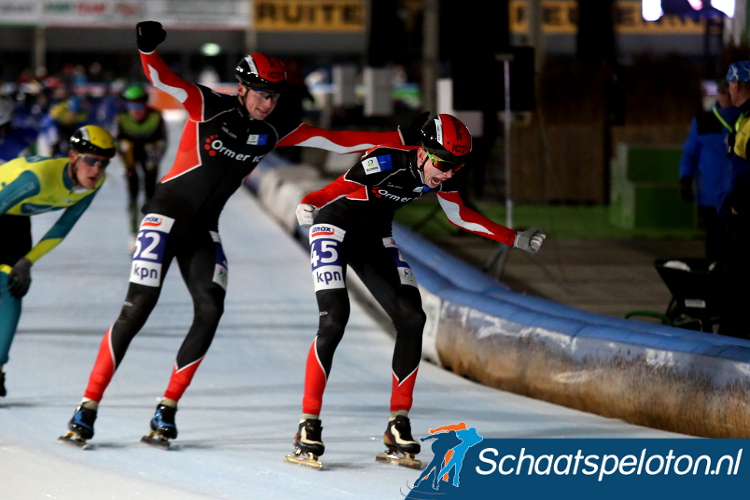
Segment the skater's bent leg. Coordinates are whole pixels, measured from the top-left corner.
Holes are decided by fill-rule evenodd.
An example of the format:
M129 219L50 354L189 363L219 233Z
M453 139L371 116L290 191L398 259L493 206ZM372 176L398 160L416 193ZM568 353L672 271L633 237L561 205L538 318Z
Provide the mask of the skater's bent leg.
M346 288L337 289L321 290L316 293L319 310L319 326L317 335L313 342L307 357L304 393L302 408L303 414L307 418L320 415L323 395L331 369L334 353L343 336L350 312L350 304Z
M9 294L8 277L14 264L31 250L32 246L31 224L30 217L2 214L0 218L0 232L3 236L3 241L0 245L0 367L9 361L9 351L15 334L22 310L22 299Z
M85 399L92 400L96 402L100 401L117 368L123 359L131 341L144 325L158 300L160 288L154 287L148 287L131 283L119 317L112 327L107 331L102 340L96 360L90 376L88 385L84 395Z
M164 397L177 402L190 384L194 375L208 350L213 339L221 317L223 313L223 306L225 294L223 289L218 286L213 289L194 297L195 305L194 321L178 352L175 365Z
M413 398L413 391L421 358L423 329L426 322L426 316L422 308L419 292L416 287L408 286L401 286L398 290L396 296L397 314L393 316L393 321L396 331L396 339L392 363L393 374L392 385L392 392L390 406L392 415L405 414L411 409Z
M145 197L147 201L153 198L158 179L158 165L151 168L146 168L144 175L144 181Z
M426 316L422 309L421 299L417 285L407 264L402 258L391 238L383 238L381 247L371 243L367 248L370 253L360 252L354 253L350 261L351 266L360 277L365 285L389 316L396 330L396 339L392 361L392 391L390 404L392 417L399 415L406 416L412 405L412 396L421 356L422 337Z
M9 266L2 266L3 268L8 267L8 270L0 269L0 367L8 362L10 349L17 327L20 317L22 306L22 299L11 295L8 289L8 276Z
M193 322L178 352L168 386L163 397L177 402L190 384L194 375L208 350L214 337L215 333L224 310L225 290L222 285L214 281L215 255L213 244L205 247L200 247L194 254L178 258L181 271L186 282L193 301L194 311Z

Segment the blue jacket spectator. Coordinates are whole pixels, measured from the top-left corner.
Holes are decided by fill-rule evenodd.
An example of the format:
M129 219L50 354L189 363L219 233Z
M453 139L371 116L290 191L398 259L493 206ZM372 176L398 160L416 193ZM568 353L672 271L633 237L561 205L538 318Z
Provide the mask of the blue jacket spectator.
M700 220L706 232L706 257L713 262L720 259L726 250L726 229L719 215L719 209L724 196L726 178L732 171L734 163L740 163L731 158L728 152L727 139L734 131L734 125L740 114L740 110L732 105L727 81L719 82L717 100L710 110L700 113L693 119L688 137L683 147L683 153L680 164L680 196L686 201L696 201Z
M718 100L710 110L699 114L693 119L688 137L684 144L679 173L681 185L695 183L695 200L698 206L717 207L718 197L726 171L731 168L731 162L727 152L727 136L732 132L734 124L740 114L738 109L729 103L729 107L722 107ZM686 192L684 198L690 198Z

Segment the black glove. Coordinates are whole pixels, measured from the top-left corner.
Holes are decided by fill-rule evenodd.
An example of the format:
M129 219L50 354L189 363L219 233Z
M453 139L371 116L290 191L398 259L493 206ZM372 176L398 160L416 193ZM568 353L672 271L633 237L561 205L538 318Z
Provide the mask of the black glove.
M163 29L161 23L153 21L143 21L145 22L140 22L136 25L137 41L138 48L141 52L148 53L153 52L159 44L160 44L166 39L166 33Z
M692 191L693 177L684 177L680 179L680 196L683 201L690 202L694 201L693 189Z
M414 118L408 127L404 128L400 126L397 128L400 134L404 145L417 145L423 140L422 127L429 117L430 113L431 112L427 111Z
M13 267L8 277L8 289L11 295L18 298L25 296L29 289L31 281L30 270L32 262L23 256Z

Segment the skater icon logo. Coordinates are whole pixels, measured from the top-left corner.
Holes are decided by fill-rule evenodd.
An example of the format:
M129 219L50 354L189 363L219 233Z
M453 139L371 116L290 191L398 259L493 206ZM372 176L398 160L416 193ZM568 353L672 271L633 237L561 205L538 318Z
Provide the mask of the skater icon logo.
M430 435L419 439L424 442L432 441L433 460L420 473L419 477L415 482L412 489L406 498L416 500L435 498L436 492L444 498L459 498L459 496L450 496L458 490L464 461L468 450L481 442L484 438L478 434L476 428L468 426L463 422L456 424L430 429Z

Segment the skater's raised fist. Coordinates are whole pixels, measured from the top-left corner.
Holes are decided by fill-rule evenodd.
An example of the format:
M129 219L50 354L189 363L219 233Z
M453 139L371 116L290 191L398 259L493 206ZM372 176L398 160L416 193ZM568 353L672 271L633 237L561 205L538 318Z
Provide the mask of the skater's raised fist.
M145 22L140 22L136 25L137 41L138 48L141 52L150 53L154 51L158 45L164 41L166 37L166 33L162 27L161 23L154 21L143 21Z

